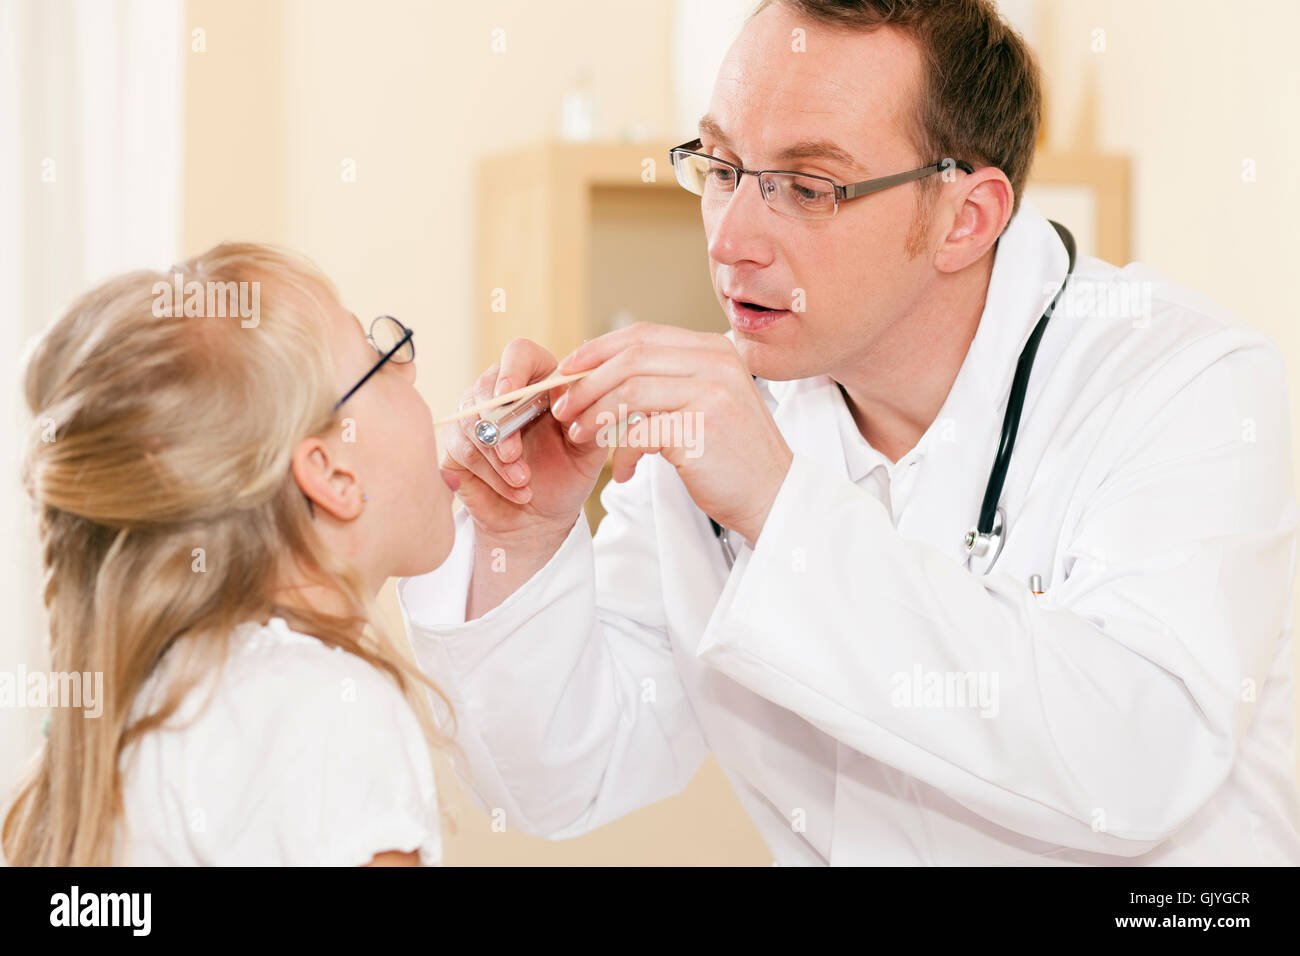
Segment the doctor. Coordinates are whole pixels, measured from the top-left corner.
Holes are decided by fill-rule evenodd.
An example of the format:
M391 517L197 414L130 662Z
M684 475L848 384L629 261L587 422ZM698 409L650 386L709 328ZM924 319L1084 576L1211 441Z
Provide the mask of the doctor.
M579 834L681 790L712 751L780 864L1299 864L1290 620L1296 524L1283 361L1272 343L1213 304L1145 269L1080 257L1038 344L1005 480L993 495L1005 527L968 548L998 454L1019 358L1068 274L1067 242L1022 196L1041 114L1038 73L1028 50L985 0L842 3L784 0L763 5L728 52L699 135L673 157L680 181L700 195L713 285L732 329L726 337L644 324L585 343L559 370L596 368L544 417L485 455L455 426L444 433L446 478L463 500L453 554L439 571L399 583L402 610L420 663L453 696L469 781L483 807L501 809L512 828L557 839ZM536 343L516 340L466 399L501 393L552 373L556 360ZM608 451L604 423L639 412L619 448L595 540L580 510ZM690 418L698 427L689 446L674 428Z

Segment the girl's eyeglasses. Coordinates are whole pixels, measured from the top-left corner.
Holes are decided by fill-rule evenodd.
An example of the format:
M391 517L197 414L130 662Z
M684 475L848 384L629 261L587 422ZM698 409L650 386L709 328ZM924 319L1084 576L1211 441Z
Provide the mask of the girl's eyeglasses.
M350 389L335 403L335 411L376 373L386 362L391 361L400 364L406 364L414 360L413 330L406 327L395 317L387 315L380 315L373 320L366 340L381 356L378 362ZM314 519L314 506L311 498L304 493L310 516Z
M373 320L366 340L381 356L380 360L350 389L338 401L334 406L336 410L376 373L384 364L390 360L398 364L405 364L414 360L415 353L413 341L413 331L405 326L395 317L388 315L380 315Z

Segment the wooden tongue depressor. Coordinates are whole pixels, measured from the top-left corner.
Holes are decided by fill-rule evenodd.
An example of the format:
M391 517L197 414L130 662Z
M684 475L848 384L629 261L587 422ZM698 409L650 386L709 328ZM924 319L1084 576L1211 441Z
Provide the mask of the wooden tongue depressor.
M438 426L501 406L525 399L552 388L578 380L591 373L595 369L589 369L565 375L556 374L546 379L521 388L510 391L486 401L460 410L454 414L435 421L433 425Z

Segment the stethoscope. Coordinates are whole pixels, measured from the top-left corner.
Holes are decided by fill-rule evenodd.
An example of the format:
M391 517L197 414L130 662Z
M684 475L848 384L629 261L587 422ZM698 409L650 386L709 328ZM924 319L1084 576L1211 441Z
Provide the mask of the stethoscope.
M998 503L1009 467L1025 397L1037 349L1045 328L1074 269L1076 256L1076 246L1074 238L1068 229L1059 223L1049 220L1067 250L1068 264L1066 276L1034 328L1019 357L1002 426L1000 442L982 503L977 525L967 530L962 539L963 552L969 560L983 562L983 573L987 573L1000 554L1007 529L1006 515ZM728 569L733 568L735 556L725 528L710 517L710 524L721 545Z

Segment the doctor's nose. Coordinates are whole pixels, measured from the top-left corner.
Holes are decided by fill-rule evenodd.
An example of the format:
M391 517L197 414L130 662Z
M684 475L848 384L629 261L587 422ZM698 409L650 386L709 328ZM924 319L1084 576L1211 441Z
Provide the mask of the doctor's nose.
M736 188L725 201L707 204L705 215L709 257L718 264L731 266L743 262L751 262L761 267L771 264L773 257L773 244L771 232L779 218L765 203L760 192L760 184L755 176L741 176Z

